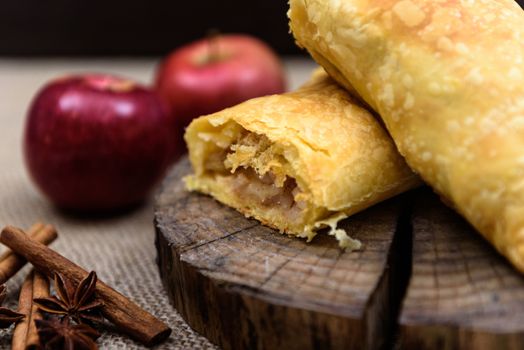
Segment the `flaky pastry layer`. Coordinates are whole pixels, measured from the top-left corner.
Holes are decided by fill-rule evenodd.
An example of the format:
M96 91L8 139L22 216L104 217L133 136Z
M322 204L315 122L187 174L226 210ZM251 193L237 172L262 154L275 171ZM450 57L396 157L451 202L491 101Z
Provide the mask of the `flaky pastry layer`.
M338 221L385 199L418 185L420 180L413 174L397 151L390 137L373 115L352 98L322 71L318 71L310 82L295 92L258 98L211 115L201 117L193 121L186 131L185 137L194 174L186 179L187 188L212 195L218 200L267 225L286 233L311 240L319 229L330 226L329 233L336 236L341 246L356 249L360 247L360 243L346 235L344 231L336 228Z
M296 40L338 81L350 91L354 91L382 117L401 154L405 156L409 165L418 173L520 270L524 271L524 13L514 0L465 1L400 0L290 0L290 25Z

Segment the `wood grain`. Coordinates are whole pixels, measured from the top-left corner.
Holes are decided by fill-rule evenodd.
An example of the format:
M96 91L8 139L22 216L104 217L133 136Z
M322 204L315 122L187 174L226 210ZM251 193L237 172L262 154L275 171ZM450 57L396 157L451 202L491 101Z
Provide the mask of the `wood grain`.
M413 263L412 274L400 318L401 329L399 347L409 349L524 349L524 278L515 270L457 214L443 205L436 196L427 190L418 192L413 213Z
M404 250L409 244L409 236L399 235L393 240L399 219L402 198L386 202L356 216L342 224L351 236L362 240L365 246L362 251L350 253L340 250L334 238L321 234L311 243L282 235L205 196L185 191L181 178L189 172L189 164L185 158L174 169L165 182L157 200L155 212L155 224L157 231L158 262L162 279L173 303L189 325L216 343L227 349L309 349L320 348L345 349L382 348L389 343L397 310L407 275L403 260L409 253Z
M351 236L361 239L365 245L364 251L350 253L341 251L331 237L320 235L310 245L299 239L286 237L249 219L209 197L185 191L181 179L190 169L185 159L174 168L157 199L155 214L158 256L161 277L175 306L192 327L226 349L285 349L374 349L394 347L398 349L524 349L524 278L515 270L457 214L446 206L427 188L376 206L341 223Z

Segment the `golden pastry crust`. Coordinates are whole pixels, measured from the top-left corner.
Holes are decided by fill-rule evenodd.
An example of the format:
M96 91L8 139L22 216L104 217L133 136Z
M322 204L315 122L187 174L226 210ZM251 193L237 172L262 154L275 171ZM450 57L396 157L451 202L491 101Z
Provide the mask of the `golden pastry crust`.
M459 1L439 0L291 0L289 14L291 27L297 42L308 50L317 61L327 69L334 78L350 90L354 90L381 115L399 150L406 158L408 164L442 195L503 254L524 273L524 67L524 13L514 0Z
M185 138L189 151L189 155L195 174L186 180L189 188L213 195L218 200L283 232L311 239L320 227L332 226L331 233L339 236L346 245L350 243L339 230L335 229L337 221L381 201L418 185L420 181L411 171L397 151L390 137L373 115L356 102L321 70L315 73L311 81L295 92L258 98L243 103L223 111L194 120L186 130ZM259 198L260 204L253 200L244 200L231 188L239 185L247 196L259 196L262 191L270 191L273 196L272 188L263 188L268 176L280 188L289 187L294 205L298 203L297 213L279 214L275 208L264 204L269 198ZM284 197L278 198L281 203L288 200ZM286 179L292 180L296 183L285 183ZM261 183L246 185L249 181ZM257 175L261 180L257 180L252 174Z

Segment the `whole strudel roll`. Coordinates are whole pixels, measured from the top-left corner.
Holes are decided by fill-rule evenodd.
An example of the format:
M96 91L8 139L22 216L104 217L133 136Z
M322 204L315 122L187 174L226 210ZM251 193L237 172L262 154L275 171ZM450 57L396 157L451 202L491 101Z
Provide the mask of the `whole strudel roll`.
M330 234L335 235L342 247L358 250L361 242L351 239L343 230L335 228L339 220L420 184L419 178L413 174L397 151L392 140L374 116L353 99L322 70L316 72L310 82L295 92L253 99L217 113L195 119L186 130L185 137L194 174L186 178L187 188L211 195L221 202L282 232L311 240L319 229L330 226Z
M520 270L524 273L524 13L514 0L465 1L398 0L290 0L290 24L296 40L343 85L353 90L382 117L401 154L405 156L409 165L418 173Z

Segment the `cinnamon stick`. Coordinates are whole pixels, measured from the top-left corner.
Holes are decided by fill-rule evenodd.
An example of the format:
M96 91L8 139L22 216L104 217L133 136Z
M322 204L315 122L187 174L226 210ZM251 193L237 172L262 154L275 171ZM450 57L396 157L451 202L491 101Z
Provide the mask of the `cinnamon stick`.
M13 332L12 341L12 350L25 350L25 343L27 332L29 325L30 321L30 314L32 303L33 295L32 291L33 280L32 276L34 275L31 272L24 281L21 288L19 298L19 303L18 312L25 315L25 318L17 323Z
M49 285L49 281L47 277L41 273L33 270L27 277L23 284L20 292L18 312L25 314L27 316L15 326L12 339L12 350L18 350L39 349L39 339L35 322L38 319L42 319L42 314L40 313L37 305L33 303L33 299L38 298L44 298L50 296Z
M39 337L35 321L43 318L43 316L39 310L39 307L34 303L32 303L31 310L31 321L28 328L27 332L26 341L26 345L25 349L39 349L40 345ZM50 296L50 288L49 279L45 275L38 271L35 270L33 280L33 300L37 298L45 298Z
M96 286L97 297L104 303L102 310L103 315L123 332L147 346L151 346L164 340L170 335L171 330L166 324L143 309L120 293L98 280ZM22 230L7 225L1 232L0 241L18 254L23 256L39 270L50 277L56 272L60 274L77 284L87 276L88 272L58 253L28 236Z
M46 226L41 222L36 222L31 226L27 232L30 236L32 236L44 228ZM0 262L1 262L8 259L12 256L15 255L11 250L7 250L2 254L0 256Z
M9 250L0 255L0 285L5 283L14 275L27 263L26 259L10 250ZM36 223L29 229L28 233L32 238L41 243L47 245L54 241L57 237L57 233L55 229L52 225L45 225L41 223Z

